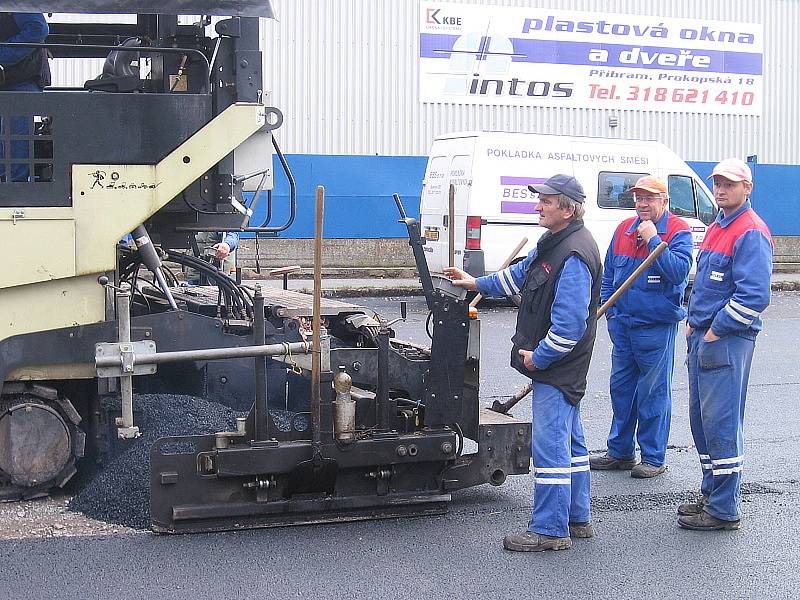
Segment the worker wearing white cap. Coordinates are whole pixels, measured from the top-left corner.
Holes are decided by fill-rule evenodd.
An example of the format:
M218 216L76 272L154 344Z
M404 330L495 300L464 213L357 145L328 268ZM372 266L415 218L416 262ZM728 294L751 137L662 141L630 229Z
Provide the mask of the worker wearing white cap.
M688 353L690 426L700 460L702 473L701 497L698 502L682 504L678 509L680 527L697 530L739 529L740 525L741 483L744 458L743 423L747 386L756 337L762 326L761 315L770 302L770 295L773 243L767 226L752 208L749 199L753 186L751 169L739 159L727 159L717 164L712 173L715 200L721 211L707 232L697 259L697 272L688 312Z

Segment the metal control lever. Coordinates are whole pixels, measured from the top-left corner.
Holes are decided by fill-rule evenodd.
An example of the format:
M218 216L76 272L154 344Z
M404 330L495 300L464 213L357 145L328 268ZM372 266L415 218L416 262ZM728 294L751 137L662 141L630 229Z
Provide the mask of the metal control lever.
M406 321L407 317L407 301L401 301L400 304L401 316L385 323L381 318L379 321L383 327L389 328L395 323L401 321Z
M112 289L119 292L123 291L122 287L118 287L111 283L109 277L105 275L100 275L97 279L98 284L104 287Z
M429 310L433 310L434 304L434 296L435 292L432 279L423 248L425 244L425 240L420 234L420 226L417 219L407 217L406 213L399 194L394 193L393 197L400 216L400 222L405 224L408 232L409 244L412 249L416 265L426 300L427 305Z

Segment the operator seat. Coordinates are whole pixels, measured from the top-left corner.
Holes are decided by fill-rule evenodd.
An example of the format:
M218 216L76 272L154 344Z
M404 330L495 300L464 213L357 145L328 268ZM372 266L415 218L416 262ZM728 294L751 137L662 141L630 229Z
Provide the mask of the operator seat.
M142 90L144 83L140 78L139 60L141 56L140 52L120 50L116 50L109 53L105 61L102 72L99 76L84 83L84 89L92 91L117 92L136 92ZM124 41L120 46L143 46L141 39L133 37Z

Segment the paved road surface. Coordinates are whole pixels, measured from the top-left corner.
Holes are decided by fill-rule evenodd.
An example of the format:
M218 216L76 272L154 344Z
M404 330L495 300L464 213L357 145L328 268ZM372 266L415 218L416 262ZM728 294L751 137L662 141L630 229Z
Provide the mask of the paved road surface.
M749 394L743 529L737 532L697 533L677 529L674 506L698 488L700 473L688 426L684 347L676 358L675 397L668 473L653 480L635 481L624 473L603 473L592 476L596 539L575 541L572 551L531 555L504 552L499 544L504 533L527 526L531 478L513 478L500 488L486 486L457 493L447 516L192 536L161 537L145 533L99 537L26 540L0 543L0 599L232 598L561 598L612 599L640 598L767 599L800 597L799 511L800 507L800 411L797 404L800 393L800 293L777 293L758 341ZM483 308L482 394L486 402L511 394L524 380L507 366L515 313L506 307ZM603 450L610 416L607 381L611 354L604 325L599 333L586 399L582 408L590 449ZM410 299L410 322L396 326L405 337L424 342L422 299ZM395 301L364 300L389 316L399 312ZM525 416L531 405L526 399L514 411Z

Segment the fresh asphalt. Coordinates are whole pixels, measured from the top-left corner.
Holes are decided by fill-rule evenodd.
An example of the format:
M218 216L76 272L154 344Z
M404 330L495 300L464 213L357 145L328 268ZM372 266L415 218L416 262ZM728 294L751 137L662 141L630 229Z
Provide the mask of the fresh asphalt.
M115 598L544 598L631 599L716 598L797 598L800 585L800 553L797 549L800 527L800 412L797 401L800 390L798 334L800 330L800 294L777 292L765 316L765 328L757 342L748 398L742 530L733 532L698 533L677 529L675 506L699 488L700 470L688 423L685 347L679 335L674 384L674 403L667 474L652 480L633 480L624 472L595 473L591 479L596 539L575 541L572 550L534 555L509 553L500 548L503 534L525 528L529 514L531 477L512 477L501 487L484 486L456 493L447 516L200 535L159 536L148 533L107 537L35 539L0 543L0 599ZM510 395L526 381L507 365L515 310L497 305L481 308L482 338L481 391L484 403ZM608 387L610 347L604 324L600 328L582 412L590 450L603 451L610 418ZM409 321L394 325L400 337L425 342L423 298L409 298ZM389 318L400 314L397 299L365 299L361 302ZM530 401L526 398L513 411L518 417L529 415Z

